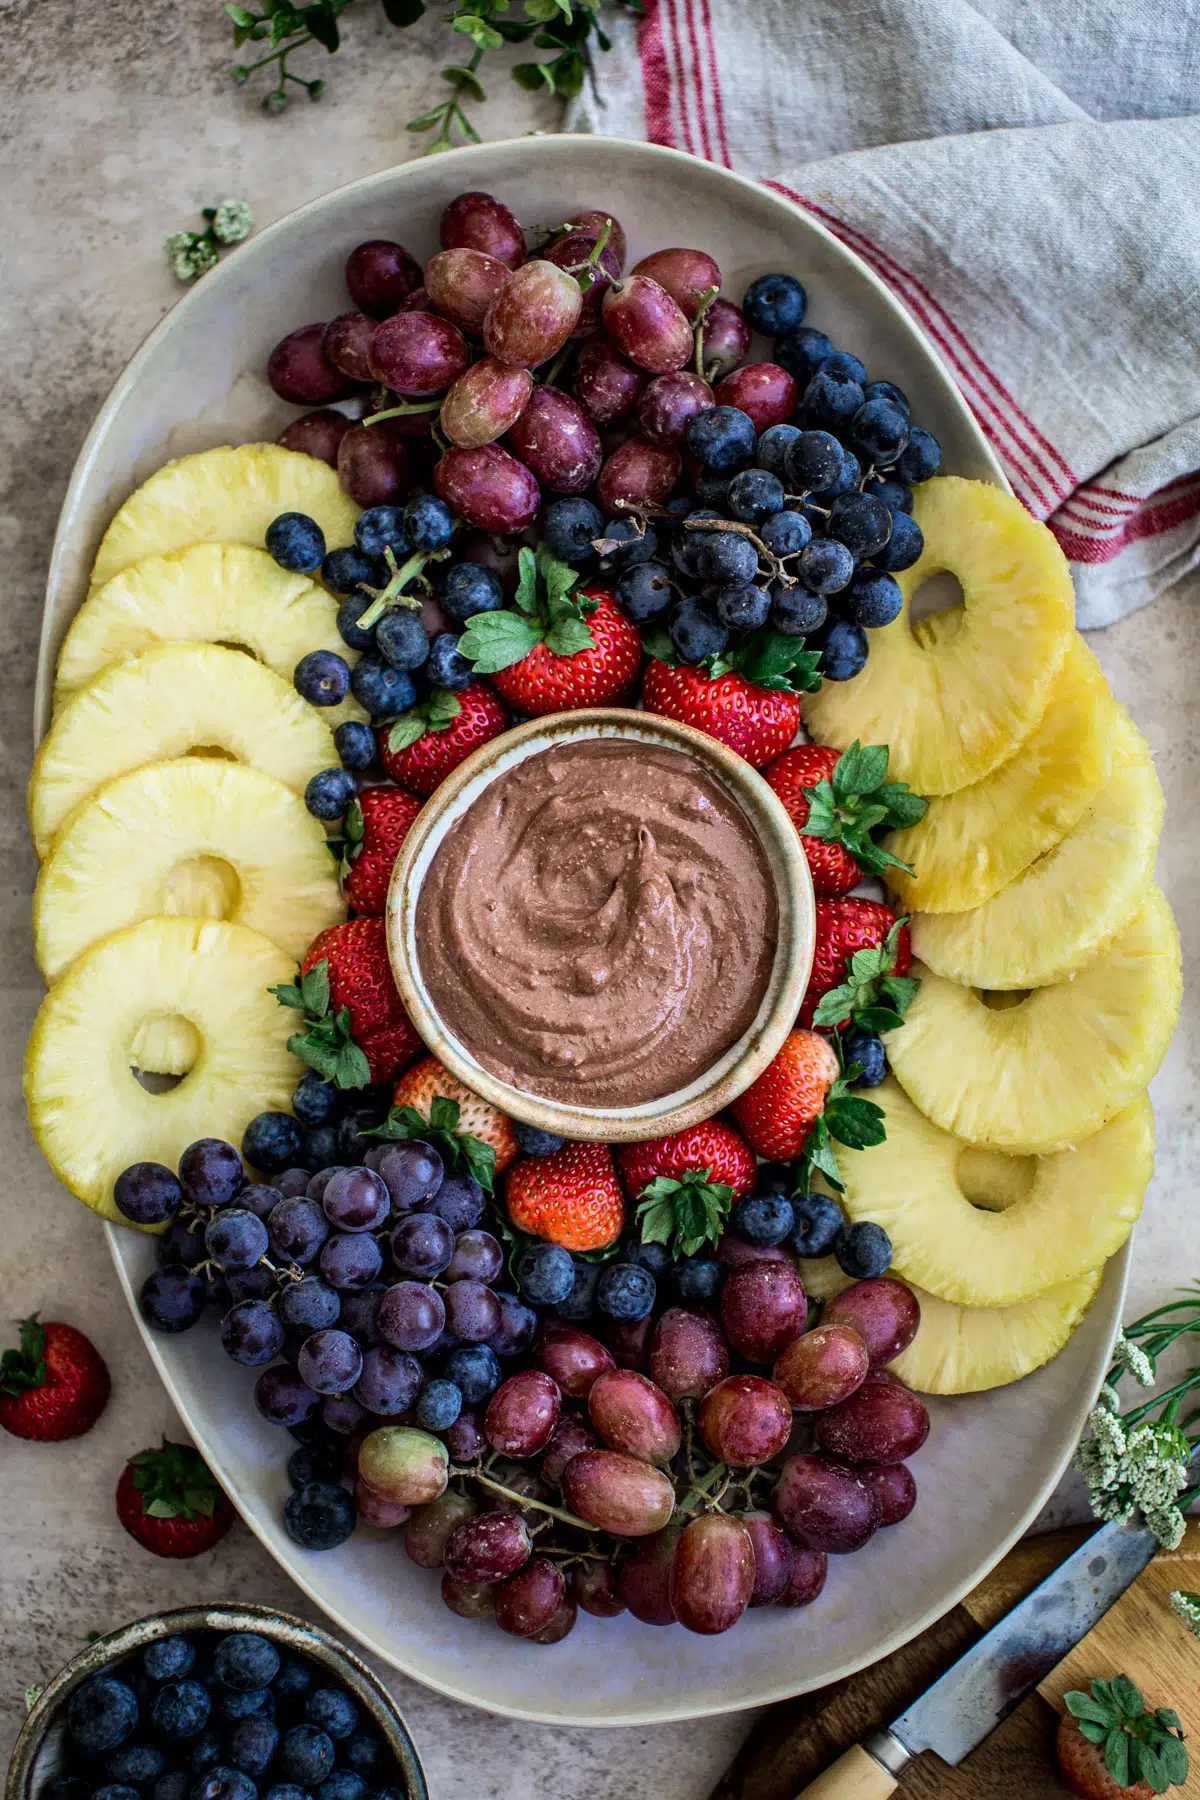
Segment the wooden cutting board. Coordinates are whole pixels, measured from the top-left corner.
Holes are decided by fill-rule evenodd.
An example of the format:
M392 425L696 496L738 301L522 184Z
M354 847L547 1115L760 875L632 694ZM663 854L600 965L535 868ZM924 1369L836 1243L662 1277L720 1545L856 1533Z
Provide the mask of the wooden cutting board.
M897 1800L1061 1800L1066 1791L1056 1777L1053 1746L1062 1693L1100 1675L1127 1674L1152 1703L1177 1709L1193 1759L1188 1784L1169 1793L1200 1800L1200 1644L1169 1611L1169 1593L1177 1588L1200 1591L1200 1524L1191 1524L1177 1552L1161 1552L1120 1600L1040 1688L956 1770L929 1754L921 1755L903 1776ZM965 1600L925 1633L879 1663L827 1689L771 1708L757 1724L710 1800L791 1800L846 1747L885 1725L916 1698L989 1627L1046 1576L1089 1533L1083 1528L1046 1534L1019 1544Z

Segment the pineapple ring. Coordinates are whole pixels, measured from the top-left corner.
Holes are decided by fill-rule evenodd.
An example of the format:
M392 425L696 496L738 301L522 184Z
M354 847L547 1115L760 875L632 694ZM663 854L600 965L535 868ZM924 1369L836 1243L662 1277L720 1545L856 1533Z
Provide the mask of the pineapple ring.
M1119 712L1095 657L1076 633L1053 685L1045 714L1014 755L983 779L950 795L932 798L920 823L887 836L886 850L915 869L913 876L900 869L889 870L888 881L906 910L957 914L984 903L1058 843L1077 823L1110 776L1113 737Z
M71 1192L106 1219L120 1219L111 1197L116 1176L133 1161L154 1160L173 1168L189 1142L213 1135L238 1143L249 1120L263 1110L288 1110L298 1068L286 1045L289 1021L267 988L294 978L294 962L275 943L239 924L182 918L154 918L118 932L87 949L48 993L35 1020L25 1059L24 1094L32 1132L54 1170ZM131 1070L131 1045L146 1019L166 1014L180 1016L192 1026L199 1051L194 1065L175 1088L155 1096L142 1087Z
M805 697L805 720L813 737L844 751L854 740L889 745L891 774L926 795L951 793L981 779L1013 754L1041 719L1073 632L1074 598L1067 562L1051 533L1010 494L988 484L947 477L921 484L914 496L914 516L925 537L925 550L915 566L897 576L905 603L895 622L872 633L869 661L859 675L844 683L826 681L818 692ZM935 632L911 624L911 600L925 581L943 571L957 576L964 590L964 608L955 617L956 630L943 625Z
M1180 945L1171 909L1161 891L1153 885L1127 930L1071 979L1031 990L1027 998L1004 1010L989 1008L977 990L956 985L914 963L921 985L902 1025L885 1036L893 1072L915 1106L936 1125L963 1140L1017 1154L1043 1155L1083 1143L1144 1089L1160 1064L1177 1022L1181 995Z
M1138 1217L1153 1165L1153 1112L1144 1093L1080 1146L1036 1159L1028 1190L1014 1198L1017 1181L988 1194L989 1207L973 1203L963 1182L963 1142L926 1119L891 1078L873 1095L886 1112L886 1142L867 1151L838 1151L845 1185L844 1204L850 1219L876 1221L892 1238L895 1273L941 1299L968 1306L1003 1307L1018 1304L1094 1270L1122 1246Z
M206 758L184 758L145 765L116 778L76 808L59 832L37 881L33 913L35 952L42 973L51 984L88 945L142 919L163 915L228 918L269 938L297 962L318 932L344 918L345 909L325 832L291 788L247 765ZM212 871L202 859L216 858L223 867Z
M74 696L55 718L35 758L28 797L30 827L39 858L44 858L69 812L113 777L144 764L213 748L264 771L301 795L312 774L339 763L329 726L280 676L242 653L216 645L168 643L111 668Z
M353 666L359 654L345 646L336 627L337 601L310 578L281 569L265 551L240 544L197 543L163 556L150 556L126 568L91 593L71 623L59 654L54 699L55 709L108 668L162 642L207 642L245 649L290 684L296 664L311 650L331 649ZM330 726L368 715L351 697L322 712Z
M1151 882L1164 811L1164 799L1148 745L1121 707L1112 721L1113 768L1110 777L1078 824L1060 843L982 905L962 914L918 914L912 921L912 951L933 973L962 984L994 991L1042 987L1073 976L1127 928L1144 900Z
M262 548L268 526L279 514L293 510L311 516L321 526L329 549L351 544L359 509L343 490L335 470L318 460L271 443L253 443L236 447L224 446L179 458L162 466L125 501L113 518L99 546L91 576L93 590L142 558L170 553L197 542L243 543Z
M1104 1271L1097 1268L1029 1299L1006 1307L963 1307L913 1287L921 1308L921 1323L912 1342L888 1367L910 1389L926 1394L949 1395L987 1391L1014 1382L1050 1361L1067 1343L1094 1298Z

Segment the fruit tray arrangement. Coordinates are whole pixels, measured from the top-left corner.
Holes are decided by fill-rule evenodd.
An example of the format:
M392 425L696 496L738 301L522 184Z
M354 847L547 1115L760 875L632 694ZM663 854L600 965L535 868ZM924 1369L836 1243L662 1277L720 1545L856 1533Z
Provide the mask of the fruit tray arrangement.
M413 1564L439 1571L446 1606L537 1644L560 1642L584 1612L719 1634L755 1607L811 1604L829 1565L912 1512L929 1395L968 1395L1025 1377L1063 1348L1136 1220L1153 1160L1147 1093L1179 1012L1180 966L1175 924L1152 876L1163 801L1147 747L1074 628L1070 575L1052 536L1002 489L940 473L940 447L899 388L805 323L805 288L790 273L762 273L734 304L706 251L661 248L628 272L621 222L597 208L530 235L500 199L469 191L444 208L440 250L421 266L398 242L364 241L345 264L351 310L286 335L267 364L275 394L304 410L277 440L206 451L163 466L116 511L59 656L54 718L36 759L28 811L40 860L34 939L49 989L28 1047L25 1091L33 1132L66 1187L105 1217L161 1234L141 1313L154 1330L180 1334L211 1315L261 1417L292 1435L285 1529L303 1550L335 1550L360 1525L398 1532ZM634 1144L571 1143L485 1103L427 1054L393 982L384 914L395 860L425 801L466 758L524 717L635 704L713 736L759 770L791 817L816 897L816 955L801 1012L776 1057L719 1118ZM943 571L961 582L963 605L921 618L913 597Z

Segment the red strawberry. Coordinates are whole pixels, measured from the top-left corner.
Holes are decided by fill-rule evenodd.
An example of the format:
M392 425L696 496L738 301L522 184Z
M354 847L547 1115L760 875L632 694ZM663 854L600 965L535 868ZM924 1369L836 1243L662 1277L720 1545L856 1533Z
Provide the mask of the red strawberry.
M90 1341L76 1328L57 1321L39 1322L36 1314L20 1322L20 1350L7 1349L0 1360L0 1426L15 1436L41 1442L60 1441L84 1435L92 1428L107 1403L111 1389L110 1372Z
M411 1107L428 1118L434 1100L439 1097L455 1102L460 1112L454 1130L490 1145L495 1153L495 1172L501 1173L518 1157L519 1149L510 1121L507 1116L461 1083L431 1055L404 1072L397 1085L392 1099L395 1108Z
M743 1139L729 1126L712 1119L669 1136L624 1146L617 1152L617 1162L628 1197L637 1203L643 1241L671 1244L678 1255L694 1255L706 1244L717 1242L731 1206L752 1189L757 1161Z
M116 1488L116 1511L121 1524L141 1545L159 1557L179 1559L190 1558L210 1549L225 1536L234 1520L234 1509L198 1452L189 1445L174 1443L164 1438L160 1450L145 1450L128 1459Z
M492 688L484 681L475 681L456 695L439 688L391 724L378 727L381 758L390 778L423 797L431 794L445 777L473 751L502 733L507 728L508 716Z
M927 811L927 803L904 783L887 781L888 752L885 746L861 746L857 741L844 753L816 744L800 745L786 752L764 771L764 777L780 798L800 835L818 897L839 897L849 892L867 872L884 875L889 867L908 867L874 840L872 832L915 824Z
M839 1019L820 1019L821 1026L840 1028L858 1008L875 1004L880 997L875 990L881 977L905 977L911 962L911 943L907 925L898 924L897 913L881 903L859 898L821 899L816 902L816 941L811 975L799 1016L800 1025L810 1026L822 997L836 988L848 987L846 1011ZM857 982L848 966L850 958L858 951L882 949L896 927L894 953L889 967L871 971L869 977ZM895 1010L902 1011L904 1005L896 1004Z
M862 878L864 872L842 844L805 835L803 828L808 819L810 806L809 790L831 776L840 754L832 748L811 744L798 746L785 752L763 771L765 779L779 797L797 830L809 866L815 895L833 897L847 894Z
M358 915L373 916L383 914L392 870L403 842L422 805L422 800L400 788L382 785L364 789L347 811L343 854L344 890L348 903Z
M642 654L640 634L606 590L590 590L583 598L596 601L595 608L581 620L593 644L561 655L551 648L551 640L540 641L518 662L490 674L494 686L508 705L520 713L537 716L586 707L621 704L632 692L640 669ZM481 622L497 615L477 615Z
M520 1230L578 1252L605 1248L619 1236L624 1222L624 1202L609 1147L598 1143L569 1143L546 1157L526 1157L513 1164L506 1183L505 1200L511 1222Z
M812 1126L821 1115L828 1092L841 1073L836 1053L826 1039L807 1030L792 1031L771 1064L730 1107L734 1117L756 1154L773 1161L791 1161L800 1155Z
M300 982L271 989L281 1003L304 1014L304 1029L287 1040L294 1054L343 1090L391 1080L421 1053L423 1044L404 1010L391 973L383 918L369 916L325 929L313 942L301 963Z
M701 668L683 665L676 667L654 657L646 665L641 696L647 710L694 727L728 746L757 768L767 764L790 744L800 724L800 697L793 691L758 687L733 671L712 678Z
M1055 1743L1055 1753L1065 1787L1082 1800L1153 1800L1153 1789L1143 1778L1130 1786L1121 1786L1107 1768L1104 1745L1091 1742L1083 1733L1078 1720L1066 1714L1059 1722Z

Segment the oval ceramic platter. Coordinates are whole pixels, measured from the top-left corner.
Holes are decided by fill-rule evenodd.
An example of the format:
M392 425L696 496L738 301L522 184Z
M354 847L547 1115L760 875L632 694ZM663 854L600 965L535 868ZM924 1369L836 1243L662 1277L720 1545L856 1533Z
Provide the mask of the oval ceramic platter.
M186 1425L253 1531L327 1615L395 1667L455 1699L530 1720L565 1724L638 1725L747 1708L824 1685L886 1655L950 1608L1025 1530L1061 1474L1106 1366L1124 1289L1127 1252L1112 1260L1098 1297L1069 1345L1049 1366L1018 1384L980 1396L932 1402L933 1433L914 1464L921 1494L913 1517L854 1557L833 1560L825 1593L805 1611L762 1609L718 1639L583 1616L571 1637L549 1652L455 1617L440 1602L437 1577L410 1564L394 1536L361 1528L343 1549L319 1555L298 1550L282 1530L288 1443L253 1411L251 1374L228 1361L210 1324L178 1339L143 1332L149 1351ZM55 545L44 620L35 723L39 735L47 726L55 653L84 593L95 548L111 514L131 489L171 457L224 443L274 437L294 412L276 399L262 375L270 347L291 327L345 310L342 264L352 246L369 237L398 238L424 259L437 247L438 214L456 192L484 188L504 198L526 224L557 223L582 206L610 206L626 226L632 260L663 244L696 244L714 253L735 299L755 275L778 268L796 273L809 288L811 321L909 392L919 419L941 438L946 470L1003 485L1002 472L938 357L877 278L803 211L754 183L674 151L595 137L529 138L457 151L362 179L295 212L240 247L181 300L134 357L102 408L73 472ZM131 1307L155 1252L141 1234L107 1226L110 1250Z

